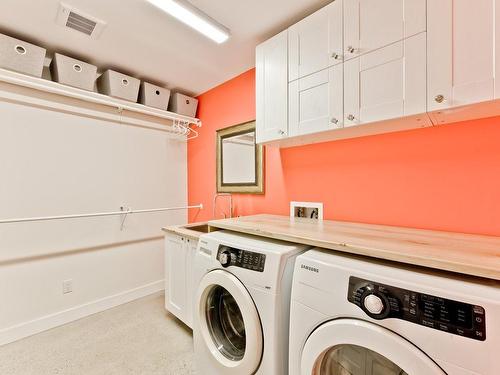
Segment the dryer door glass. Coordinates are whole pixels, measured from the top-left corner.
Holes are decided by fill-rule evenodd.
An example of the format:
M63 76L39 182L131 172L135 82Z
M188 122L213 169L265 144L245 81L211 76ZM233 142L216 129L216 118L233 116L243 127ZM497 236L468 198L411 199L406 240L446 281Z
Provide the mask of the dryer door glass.
M235 299L226 289L221 286L214 286L208 295L205 312L209 330L216 347L227 358L234 361L241 360L245 354L246 342L246 338L245 327L243 317L239 307Z
M369 349L360 346L347 344L335 346L326 351L322 357L318 361L315 367L320 370L315 374L322 375L377 375L381 374L388 375L407 375L406 372L385 357Z

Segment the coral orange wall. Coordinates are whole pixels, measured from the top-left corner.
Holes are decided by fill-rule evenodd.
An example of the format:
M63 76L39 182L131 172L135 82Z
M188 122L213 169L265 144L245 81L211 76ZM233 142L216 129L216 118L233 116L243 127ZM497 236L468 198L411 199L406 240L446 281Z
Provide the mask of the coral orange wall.
M266 148L266 165L265 196L235 195L235 215L270 213L288 215L290 200L324 202L325 218L332 219L494 235L500 235L500 117L429 128L339 141L287 149ZM188 195L190 204L204 203L205 209L190 214L190 221L202 221L212 218L212 200L215 193L215 130L255 119L255 69L245 73L199 96L199 116L203 122L199 138L189 142L188 150Z

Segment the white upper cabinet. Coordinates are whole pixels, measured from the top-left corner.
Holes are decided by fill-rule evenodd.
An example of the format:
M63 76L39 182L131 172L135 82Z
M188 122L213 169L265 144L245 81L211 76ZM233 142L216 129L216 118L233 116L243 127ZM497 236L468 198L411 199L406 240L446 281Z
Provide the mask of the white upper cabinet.
M335 0L326 6L288 29L257 48L257 141L275 143L284 146L404 130L477 118L500 115L500 0Z
M331 66L342 62L343 40L342 0L334 0L333 2L288 29L289 47L288 45L289 61L289 82L323 70Z
M343 124L343 65L339 64L308 76L294 81L289 84L289 126L290 136L300 135L341 128Z
M287 30L279 34L258 46L256 50L256 137L258 143L279 139L288 135L288 41Z
M399 41L422 32L426 30L426 0L344 0L344 59L350 59ZM440 0L430 2L440 2Z
M425 32L345 62L344 67L344 93L345 127L372 122L424 113L426 109L426 37Z
M440 1L428 1L428 110L432 111L500 98L500 0L438 0Z

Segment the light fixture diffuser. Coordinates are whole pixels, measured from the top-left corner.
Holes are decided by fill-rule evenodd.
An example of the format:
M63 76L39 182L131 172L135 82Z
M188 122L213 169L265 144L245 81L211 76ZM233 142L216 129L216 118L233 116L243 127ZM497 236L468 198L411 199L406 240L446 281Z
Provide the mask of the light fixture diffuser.
M211 39L219 44L225 42L229 37L230 33L228 29L194 6L185 0L146 0L151 4L165 12Z

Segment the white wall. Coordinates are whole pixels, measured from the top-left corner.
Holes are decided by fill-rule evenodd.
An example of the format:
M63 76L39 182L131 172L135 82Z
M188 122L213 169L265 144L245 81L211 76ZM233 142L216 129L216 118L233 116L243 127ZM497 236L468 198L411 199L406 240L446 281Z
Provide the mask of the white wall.
M148 126L163 126L155 119L129 114L119 115L116 110L80 102L2 83L0 87L0 219L37 216L116 211L123 205L138 209L187 205L187 176L186 141ZM0 224L0 344L7 342L153 292L163 290L162 226L187 222L187 211L131 215L126 220L124 229L120 230L121 217L93 218L31 223ZM73 279L73 293L62 294L62 281Z

